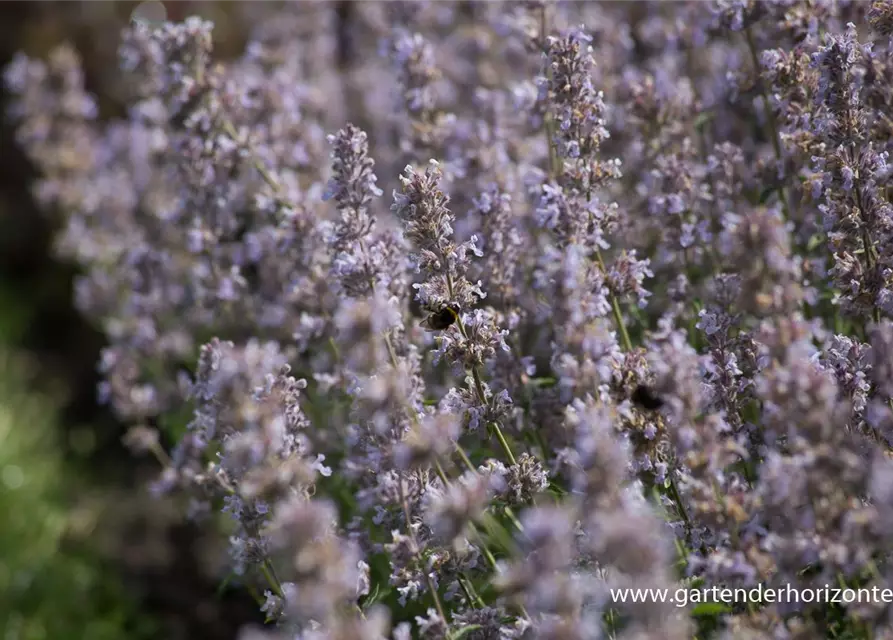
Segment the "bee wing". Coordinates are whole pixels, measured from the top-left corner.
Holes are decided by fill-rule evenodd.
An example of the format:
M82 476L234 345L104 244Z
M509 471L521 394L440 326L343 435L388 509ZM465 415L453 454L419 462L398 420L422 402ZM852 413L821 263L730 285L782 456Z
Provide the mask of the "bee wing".
M433 325L434 317L433 315L428 315L420 321L419 326L423 328L428 331L438 331Z

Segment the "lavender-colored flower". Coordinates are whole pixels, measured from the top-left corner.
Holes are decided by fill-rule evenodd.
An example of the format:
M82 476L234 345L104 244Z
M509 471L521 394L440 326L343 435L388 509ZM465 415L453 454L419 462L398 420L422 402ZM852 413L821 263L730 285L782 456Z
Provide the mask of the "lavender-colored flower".
M483 513L490 499L490 486L486 478L474 472L469 472L441 491L433 491L428 494L429 503L427 508L426 518L435 535L450 542L465 532L469 523L479 519Z
M890 1L860 2L564 3L530 2L301 3L237 10L247 41L244 51L215 52L213 23L200 18L123 30L118 62L88 76L99 95L89 95L78 53L66 45L41 61L19 54L4 72L16 141L39 172L32 194L58 225L55 254L78 267L74 303L107 339L99 359L99 395L127 423L130 448L157 456L162 468L150 491L182 498L184 512L229 547L222 570L262 596L258 608L276 627L268 637L315 640L690 638L695 626L732 638L893 637L890 603L765 602L728 611L682 608L667 602L612 599L612 590L774 586L890 588L893 455L893 249L889 155L893 150L893 48Z
M401 180L401 192L394 191L394 203L391 208L404 222L406 238L417 248L413 260L417 269L427 275L426 281L416 286L418 300L435 312L445 306L452 305L460 309L470 309L485 296L479 285L468 281L465 275L468 269L469 253L479 254L474 240L455 245L452 238L454 217L448 207L449 197L441 191L439 185L442 173L437 162L433 160L422 174L407 166Z

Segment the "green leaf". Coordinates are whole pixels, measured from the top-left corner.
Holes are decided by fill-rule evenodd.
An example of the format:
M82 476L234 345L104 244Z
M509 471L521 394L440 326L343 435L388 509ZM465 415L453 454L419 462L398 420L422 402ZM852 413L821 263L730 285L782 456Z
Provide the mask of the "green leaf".
M766 188L760 193L758 201L759 204L764 204L768 201L770 196L777 190L774 186Z
M452 635L453 640L460 640L472 632L482 628L482 626L478 624L466 625L468 626L463 627L453 634Z
M705 617L716 616L731 612L732 608L728 604L713 602L706 603L701 603L695 606L691 611L691 615L697 617Z
M230 572L220 583L216 591L216 596L218 599L222 597L233 578L235 572Z
M708 111L700 113L695 119L693 124L696 129L701 129L712 120L714 116L713 112Z
M705 579L701 576L693 576L682 581L684 586L689 589L693 589L701 587L705 583Z
M816 233L811 236L808 241L807 246L807 251L812 251L824 242L824 238L823 234Z

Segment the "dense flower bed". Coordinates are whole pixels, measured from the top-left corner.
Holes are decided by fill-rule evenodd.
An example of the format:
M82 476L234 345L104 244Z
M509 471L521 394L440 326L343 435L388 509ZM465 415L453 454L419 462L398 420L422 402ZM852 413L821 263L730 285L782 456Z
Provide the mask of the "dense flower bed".
M225 63L213 58L213 25L196 17L177 24L136 24L121 36L120 83L130 99L127 119L109 120L86 90L76 51L62 46L44 62L19 56L5 72L20 143L44 174L34 193L43 207L66 217L57 252L84 268L75 290L77 304L107 335L100 394L132 428L127 441L156 455L163 468L151 490L181 499L187 516L211 521L230 542L229 581L253 592L275 635L304 639L447 638L893 638L889 604L757 603L679 608L668 602L619 603L609 598L610 588L892 586L893 536L893 236L887 158L893 139L893 2L723 0L717 3L433 2L298 3L246 12L252 35L242 57Z

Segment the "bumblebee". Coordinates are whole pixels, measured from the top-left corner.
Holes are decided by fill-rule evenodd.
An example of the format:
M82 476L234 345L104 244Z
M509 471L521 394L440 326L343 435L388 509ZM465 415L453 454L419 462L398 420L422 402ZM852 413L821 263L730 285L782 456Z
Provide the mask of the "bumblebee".
M660 409L665 403L663 399L658 395L647 385L641 384L636 387L631 396L631 401L636 405L644 409L652 411Z
M439 310L428 315L419 325L430 331L441 331L446 329L454 323L458 318L458 308L454 305L447 305Z

